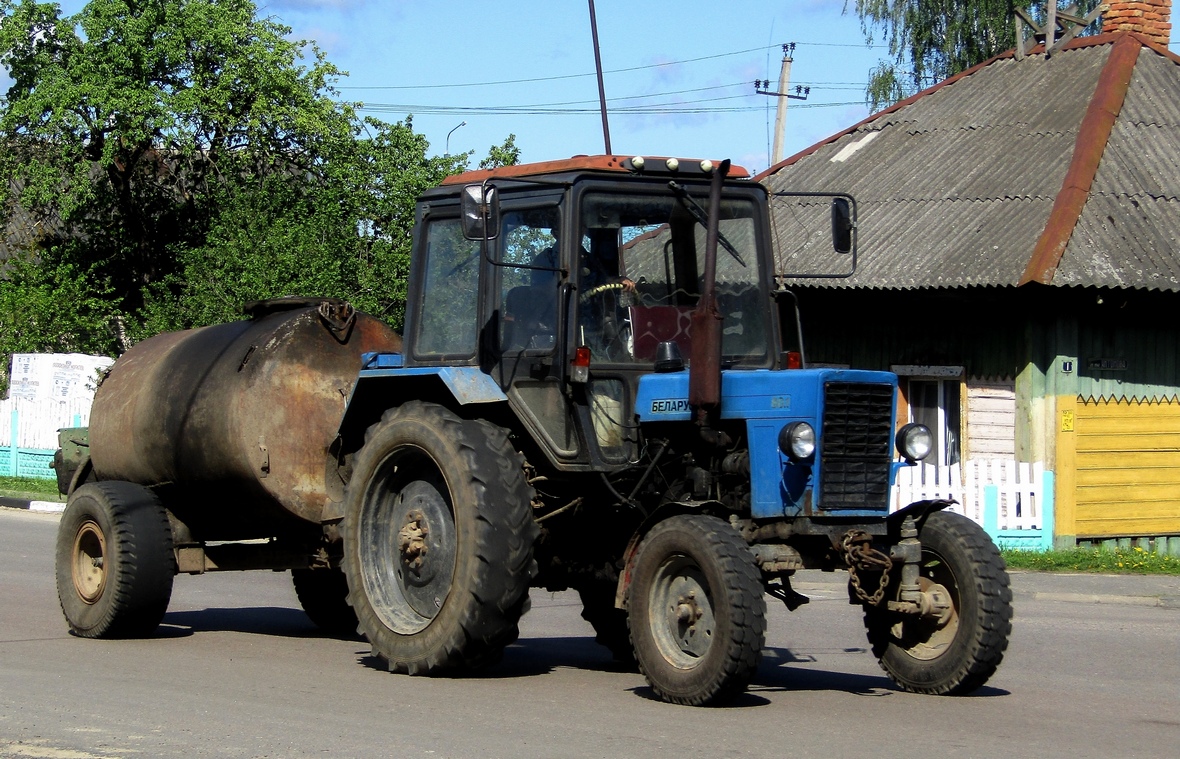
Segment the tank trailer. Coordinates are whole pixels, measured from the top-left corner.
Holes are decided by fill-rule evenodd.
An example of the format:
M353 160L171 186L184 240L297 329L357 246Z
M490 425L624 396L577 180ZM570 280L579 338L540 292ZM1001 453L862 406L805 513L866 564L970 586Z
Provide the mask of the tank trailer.
M577 590L597 638L620 661L635 663L659 697L678 704L709 705L744 691L760 663L768 594L793 610L808 600L790 587L797 570L847 571L850 603L861 606L872 652L899 687L922 694L964 694L983 685L1000 664L1011 628L1011 594L1003 560L982 528L933 499L890 511L895 471L926 457L932 444L928 428L897 422L898 379L889 372L805 367L798 353L782 351L767 188L727 161L593 156L454 175L418 199L404 336L339 300L288 298L249 304L247 320L152 337L119 357L97 390L89 430L65 430L56 468L67 500L56 547L57 588L69 628L82 637L149 636L164 618L175 574L248 569L291 570L297 596L313 622L332 633L363 634L390 670L414 675L461 671L493 661L516 637L531 587ZM831 219L831 249L855 256L856 205L848 195L808 195Z

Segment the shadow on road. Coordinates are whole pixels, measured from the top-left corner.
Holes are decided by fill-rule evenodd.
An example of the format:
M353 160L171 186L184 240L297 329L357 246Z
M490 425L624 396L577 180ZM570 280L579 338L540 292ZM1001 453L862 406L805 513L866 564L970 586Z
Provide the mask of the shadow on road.
M536 637L521 639L505 648L499 660L479 669L455 673L456 678L503 679L533 677L548 673L559 667L608 672L620 672L635 671L612 661L609 652L597 644L589 637ZM364 655L358 659L363 665L383 671L387 668L384 660L374 656Z
M235 632L296 638L332 638L348 640L358 640L358 636L342 637L329 634L316 627L301 610L279 607L246 607L242 608L209 608L198 610L167 612L157 633L157 637L184 637L203 632Z
M754 690L781 692L812 691L839 691L862 696L879 697L902 692L885 674L873 675L826 670L809 667L788 667L789 664L805 664L819 661L813 654L800 654L784 648L768 648L764 650L762 663L752 682ZM985 686L966 697L991 697L1010 695L1006 690ZM829 653L863 654L866 650L862 648L849 648Z

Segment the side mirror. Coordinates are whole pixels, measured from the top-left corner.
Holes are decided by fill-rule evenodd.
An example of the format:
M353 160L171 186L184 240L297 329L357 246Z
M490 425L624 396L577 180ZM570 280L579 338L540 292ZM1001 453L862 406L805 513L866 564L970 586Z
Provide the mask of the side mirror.
M832 235L835 252L842 254L847 254L851 252L853 246L852 233L855 223L853 217L853 211L849 199L844 197L837 197L832 199L831 210Z
M481 184L472 184L464 186L461 196L461 204L462 224L464 237L469 240L489 240L496 238L500 224L500 213L498 197L495 187Z

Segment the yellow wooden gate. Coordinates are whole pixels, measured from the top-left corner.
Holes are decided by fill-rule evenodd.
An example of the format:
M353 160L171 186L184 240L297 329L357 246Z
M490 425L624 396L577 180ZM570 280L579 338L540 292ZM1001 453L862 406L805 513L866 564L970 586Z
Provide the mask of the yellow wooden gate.
M1175 400L1159 402L1079 400L1076 405L1075 452L1075 528L1077 537L1141 536L1180 533L1180 402Z

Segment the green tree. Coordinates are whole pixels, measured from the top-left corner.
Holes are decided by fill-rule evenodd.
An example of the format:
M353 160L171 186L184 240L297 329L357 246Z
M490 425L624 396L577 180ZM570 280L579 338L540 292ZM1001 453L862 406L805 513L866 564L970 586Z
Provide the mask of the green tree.
M899 101L925 88L978 64L1015 46L1014 14L1017 8L1030 11L1034 18L1044 18L1045 0L853 0L868 45L882 39L887 43L892 60L884 60L871 72L866 94L866 104L875 111ZM1084 15L1094 8L1101 0L1081 0L1073 5ZM845 0L846 11L852 0Z
M85 268L114 297L117 310L130 315L142 305L144 290L166 281L179 270L176 252L203 242L225 186L251 182L275 173L318 175L325 152L354 136L351 107L333 100L331 84L339 73L313 46L311 66L302 65L304 43L288 40L289 29L269 19L257 19L250 0L92 0L74 17L62 17L57 4L0 0L0 58L13 80L0 115L0 136L7 148L0 157L0 187L59 234L54 246L43 252L51 263Z
M23 292L47 293L33 302L82 312L52 317L73 324L64 343L41 317L22 326L22 350L49 350L68 342L73 349L114 354L150 334L238 318L245 301L291 294L343 297L401 329L416 196L448 175L466 169L471 153L431 158L425 137L413 131L411 118L392 124L357 117L355 104L339 102L334 86L341 73L313 45L289 39L290 29L269 18L260 19L251 0L92 0L76 15L64 18L55 4L23 0L0 0L0 60L14 81L0 107L0 210L23 205L43 234L19 266L0 271L0 295L15 304ZM511 135L502 145L492 147L483 165L515 164L520 154Z
M521 152L515 143L515 134L510 134L500 146L491 146L488 154L479 164L479 169L490 169L518 164Z
M392 124L366 119L362 138L346 142L326 155L316 181L291 182L285 174L268 176L252 183L228 185L220 189L219 213L202 244L178 251L180 274L154 289L148 300L144 322L145 333L237 319L243 302L291 294L345 297L362 310L381 317L398 330L402 325L416 197L449 175L466 168L467 155L428 157L428 140L413 131L411 118Z

